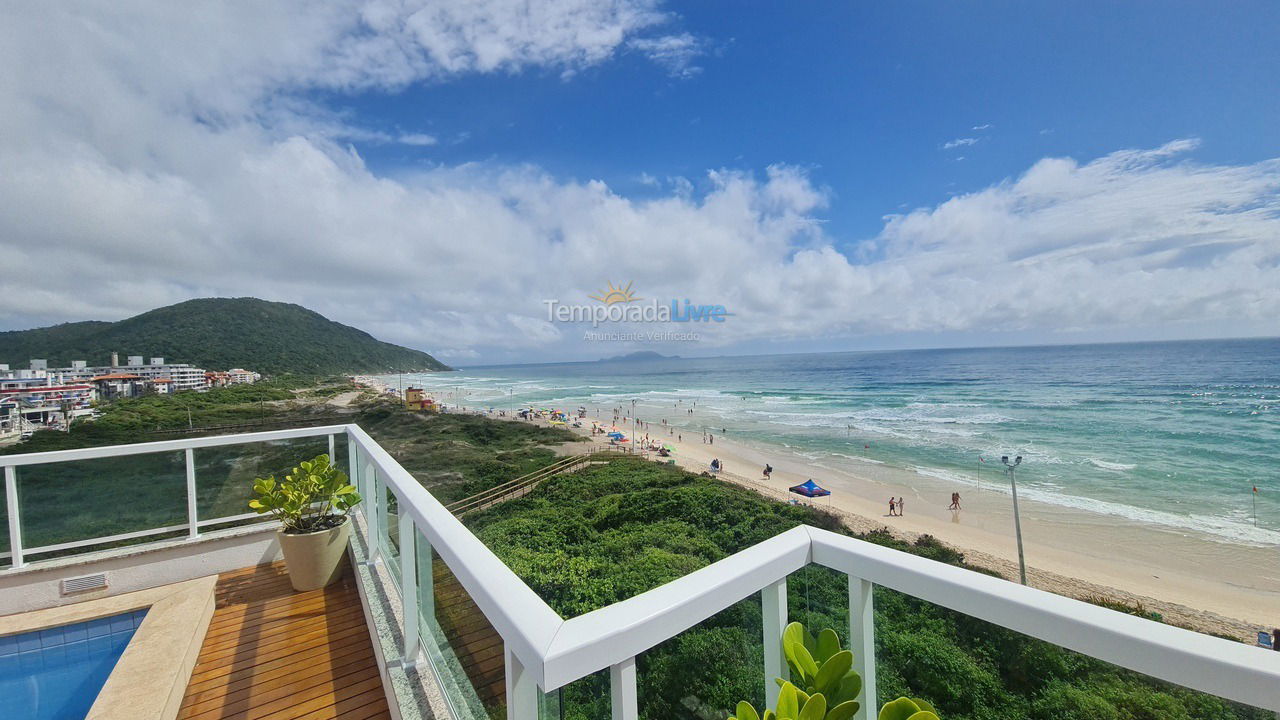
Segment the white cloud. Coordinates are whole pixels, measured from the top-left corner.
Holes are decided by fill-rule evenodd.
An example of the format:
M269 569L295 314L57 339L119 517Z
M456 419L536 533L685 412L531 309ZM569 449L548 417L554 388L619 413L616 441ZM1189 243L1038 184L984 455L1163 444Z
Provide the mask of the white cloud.
M943 146L944 149L952 149L976 144L979 140L979 138L963 137L946 142Z
M540 25L505 17L489 28L477 13L495 3L395 16L392 5L347 6L301 11L276 4L149 6L84 18L59 5L6 5L0 23L0 63L23 70L0 76L0 257L5 258L0 328L88 318L112 319L198 295L250 295L299 303L388 339L462 358L525 359L586 353L574 331L545 321L544 297L579 302L608 282L634 282L641 296L724 303L736 313L731 321L704 329L710 344L911 332L986 332L996 328L1047 333L1157 326L1271 329L1280 307L1280 161L1208 166L1187 160L1195 141L1176 141L1155 149L1119 151L1090 161L1046 157L1020 175L932 207L889 217L879 235L852 247L825 232L820 214L837 198L799 168L779 164L760 174L720 168L695 178L669 177L657 197L627 199L599 181L566 181L535 168L476 163L379 176L346 143L358 119L330 114L296 94L310 87L381 86L468 72L509 72L520 67L572 68L599 61L657 22L649 3L564 14L546 38ZM38 13L57 13L60 33L37 32L54 20ZM391 46L373 28L390 27Z
M692 63L703 53L702 43L693 35L686 33L650 38L636 38L629 41L626 46L640 52L668 70L671 75L677 77L690 77L700 72L701 68Z
M977 125L972 127L972 130L977 131L984 131L990 129L995 126L990 123L984 123L986 124Z
M411 146L416 146L421 147L438 145L438 139L433 135L422 133L402 133L396 139L398 143Z

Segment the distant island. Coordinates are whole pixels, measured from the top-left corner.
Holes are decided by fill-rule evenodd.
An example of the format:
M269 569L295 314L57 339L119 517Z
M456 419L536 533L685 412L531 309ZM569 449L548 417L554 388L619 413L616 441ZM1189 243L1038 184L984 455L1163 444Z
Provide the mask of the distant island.
M402 371L440 371L452 369L427 353L377 340L362 330L336 322L299 305L247 297L195 299L160 308L116 322L84 321L27 330L0 332L0 363L24 369L32 358L47 359L49 367L69 366L74 360L86 360L91 365L106 364L110 354L164 356L172 362L187 363L204 368L249 368L265 374L295 373L302 374L379 373Z
M663 359L679 359L679 355L664 355L654 351L637 351L631 353L607 358L603 358L597 362L624 362L648 360Z

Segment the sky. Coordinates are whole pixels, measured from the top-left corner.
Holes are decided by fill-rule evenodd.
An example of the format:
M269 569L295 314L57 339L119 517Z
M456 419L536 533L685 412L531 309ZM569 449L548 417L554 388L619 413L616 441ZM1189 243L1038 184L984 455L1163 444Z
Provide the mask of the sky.
M641 349L686 355L1280 335L1280 6L1273 2L819 3L487 0L282 2L6 3L0 10L0 232L0 330L88 319L113 320L193 297L247 295L297 304L456 364L593 359ZM554 320L546 304L589 305L609 284L631 286L640 303L723 305L725 322L615 322L597 328Z

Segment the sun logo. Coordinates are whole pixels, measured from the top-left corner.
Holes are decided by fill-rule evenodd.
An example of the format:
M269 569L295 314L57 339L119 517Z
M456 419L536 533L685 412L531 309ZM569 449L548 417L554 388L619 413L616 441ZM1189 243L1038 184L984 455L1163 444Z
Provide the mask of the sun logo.
M634 295L631 282L627 283L625 287L617 288L609 281L607 291L601 291L599 295L588 296L600 301L607 305L611 305L617 303L628 303L636 301L641 299Z

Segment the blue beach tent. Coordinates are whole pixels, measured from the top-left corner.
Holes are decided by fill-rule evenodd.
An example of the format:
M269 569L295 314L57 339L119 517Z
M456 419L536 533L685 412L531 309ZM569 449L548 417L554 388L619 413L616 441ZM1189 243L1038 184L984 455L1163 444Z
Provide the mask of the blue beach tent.
M820 497L831 495L830 491L819 486L810 478L805 483L789 488L789 491L806 497Z

